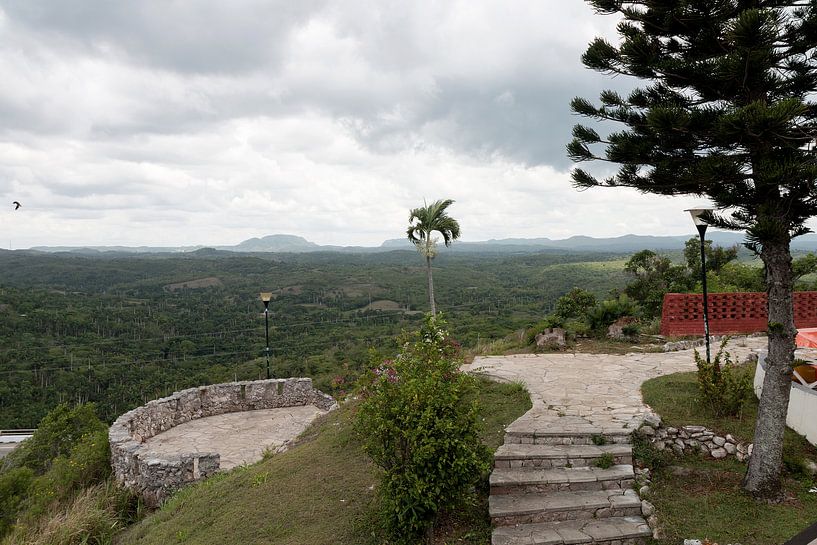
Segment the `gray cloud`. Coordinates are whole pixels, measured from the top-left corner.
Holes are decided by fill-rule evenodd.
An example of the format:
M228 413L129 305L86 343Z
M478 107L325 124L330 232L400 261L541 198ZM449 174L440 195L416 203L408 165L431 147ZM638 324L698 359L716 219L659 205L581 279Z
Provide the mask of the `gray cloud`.
M603 87L625 87L626 82L608 80L581 67L578 58L594 35L611 35L615 20L596 16L582 0L412 2L363 0L146 2L8 0L0 5L0 197L25 199L25 215L0 216L0 227L18 233L16 245L96 243L225 244L272 232L294 232L324 243L375 243L401 234L406 210L426 197L455 197L469 239L495 237L673 231L672 222L660 223L676 206L621 192L576 193L570 186L564 146L575 121L567 107L574 94L594 98ZM636 202L645 215L634 223Z

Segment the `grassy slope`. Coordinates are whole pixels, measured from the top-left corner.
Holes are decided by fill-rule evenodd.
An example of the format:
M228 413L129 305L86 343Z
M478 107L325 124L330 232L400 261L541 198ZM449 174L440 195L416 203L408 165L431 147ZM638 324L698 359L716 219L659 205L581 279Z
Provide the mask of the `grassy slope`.
M651 499L657 507L661 527L665 533L662 543L677 543L686 538L709 539L718 543L740 543L744 545L778 545L817 520L817 495L806 493L814 480L802 472L799 467L804 459L817 461L817 450L792 430L786 429L784 458L788 469L785 481L787 500L781 505L758 504L740 490L740 483L747 466L732 459L717 461L691 456L675 459L672 467L660 468L655 474ZM753 398L740 419L713 417L699 401L695 373L680 373L649 380L642 386L644 400L659 413L667 425L676 426L694 424L707 426L723 434L729 433L746 442L752 440L758 402Z
M120 545L162 545L174 543L209 544L239 543L243 545L267 544L312 545L345 543L362 545L382 542L378 526L375 499L376 470L362 452L352 430L353 405L348 404L314 424L305 434L299 446L262 462L226 473L181 491L159 511L125 532L117 541ZM481 381L480 399L485 426L483 440L493 449L501 443L504 427L530 407L529 397L520 387ZM490 540L490 526L487 517L486 499L483 491L477 503L464 511L444 518L438 537L438 543L457 542L487 544Z

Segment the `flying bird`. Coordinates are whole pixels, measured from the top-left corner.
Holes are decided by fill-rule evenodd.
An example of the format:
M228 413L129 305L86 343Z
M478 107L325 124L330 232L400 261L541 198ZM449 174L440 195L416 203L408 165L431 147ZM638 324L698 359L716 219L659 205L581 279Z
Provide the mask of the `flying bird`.
M20 209L21 205L18 201L13 201L13 205L15 205L14 211L15 210Z

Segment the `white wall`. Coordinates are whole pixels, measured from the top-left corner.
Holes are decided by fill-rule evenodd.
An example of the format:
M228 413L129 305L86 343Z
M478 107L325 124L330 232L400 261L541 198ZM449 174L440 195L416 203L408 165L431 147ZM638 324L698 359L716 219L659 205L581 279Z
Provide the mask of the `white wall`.
M786 422L788 426L800 434L805 436L810 443L817 445L817 390L807 388L798 383L792 382L792 386ZM760 398L765 372L763 365L765 361L765 355L761 355L758 360L754 382L755 394Z

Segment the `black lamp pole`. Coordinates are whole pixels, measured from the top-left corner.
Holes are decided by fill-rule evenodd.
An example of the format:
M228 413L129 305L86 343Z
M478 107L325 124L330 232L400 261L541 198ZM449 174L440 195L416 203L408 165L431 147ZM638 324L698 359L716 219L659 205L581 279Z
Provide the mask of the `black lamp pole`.
M269 323L268 316L269 312L268 308L272 295L270 292L261 292L260 297L264 305L265 329L265 341L266 349L265 347L266 367L266 378L271 379L270 364L269 330Z
M708 314L708 298L707 283L706 266L705 243L705 233L707 229L707 224L697 225L697 227L700 237L701 259L701 273L703 296L703 311L704 327L706 351L706 360L709 365L710 362L710 336Z

